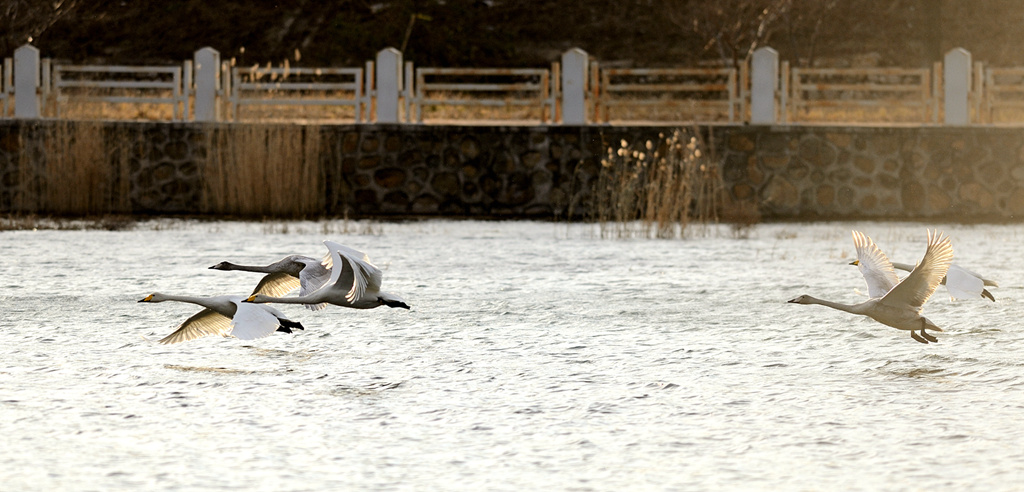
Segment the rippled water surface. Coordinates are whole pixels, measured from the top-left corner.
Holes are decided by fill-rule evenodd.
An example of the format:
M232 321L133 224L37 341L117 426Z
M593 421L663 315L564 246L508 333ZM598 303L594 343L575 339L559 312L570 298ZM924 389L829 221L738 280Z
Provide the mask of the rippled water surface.
M951 235L959 264L1000 281L995 303L980 299L951 303L942 288L924 310L944 331L938 344L920 345L903 332L829 308L785 303L800 293L851 303L862 300L863 280L851 261L850 228L864 230L896 261L915 263L924 252L926 225L908 223L760 224L739 240L728 229L684 240L602 240L587 227L525 222L429 222L371 225L327 223L276 224L155 221L131 231L21 231L0 233L0 490L141 490L174 489L303 490L547 490L870 489L1019 490L1024 480L1024 225L940 226ZM202 295L250 292L260 275L206 269L217 262L268 263L290 253L322 255L326 237L367 252L385 274L384 289L402 295L414 309L349 310L333 307L314 313L293 305L281 307L307 330L251 341L216 337L166 347L155 342L200 308L182 303L138 304L150 292Z

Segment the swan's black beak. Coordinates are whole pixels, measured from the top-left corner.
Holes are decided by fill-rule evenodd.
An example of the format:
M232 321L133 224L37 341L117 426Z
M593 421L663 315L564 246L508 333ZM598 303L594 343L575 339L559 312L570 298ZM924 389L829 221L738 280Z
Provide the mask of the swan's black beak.
M219 263L208 268L211 269L215 269L220 270L224 269L225 264L226 263L223 262Z

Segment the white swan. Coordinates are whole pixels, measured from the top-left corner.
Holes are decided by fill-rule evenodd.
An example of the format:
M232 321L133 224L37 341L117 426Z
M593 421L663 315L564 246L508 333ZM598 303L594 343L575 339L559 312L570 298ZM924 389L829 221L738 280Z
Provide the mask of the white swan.
M921 262L903 281L898 281L892 265L887 258L868 237L854 230L853 235L858 255L859 267L868 285L870 299L862 303L851 305L822 300L808 295L802 295L787 302L802 304L817 304L859 315L867 316L883 324L902 330L909 330L912 338L922 343L938 341L924 330L944 331L921 314L923 305L934 292L941 280L946 275L953 258L953 251L949 238L936 231L928 231L927 249Z
M389 307L410 309L404 300L393 294L380 291L382 273L365 254L332 241L324 241L332 257L333 265L329 282L318 290L306 295L295 297L278 297L257 293L250 296L246 301L256 303L318 304L325 303L359 309L370 309L384 305Z
M996 282L984 278L980 275L951 263L947 273L939 283L945 285L951 299L964 299L981 297L995 301L994 296L984 286L999 286ZM892 267L908 272L914 270L914 265L892 262ZM850 265L859 266L861 259L851 261ZM869 290L869 297L878 297L878 295L873 295Z
M951 264L945 277L941 280L941 284L946 286L947 291L951 299L967 299L980 297L989 299L994 302L994 296L984 287L989 286L999 286L996 282L984 278L980 275L955 264ZM892 262L894 268L906 271L913 271L914 265Z
M319 289L331 278L332 256L328 253L322 260L300 255L291 255L269 265L263 266L256 266L240 265L225 261L209 267L211 269L229 271L244 271L266 273L251 294L260 293L275 296L284 296L299 288L299 296L305 296ZM326 307L326 303L305 305L312 310L319 310Z
M291 333L293 329L304 329L300 323L287 319L283 313L269 306L256 305L242 302L247 297L229 295L209 297L198 297L182 296L153 293L137 302L154 302L175 301L196 304L205 308L187 319L173 332L158 342L162 344L174 344L199 338L210 335L233 336L240 339L249 340L265 337L276 331Z

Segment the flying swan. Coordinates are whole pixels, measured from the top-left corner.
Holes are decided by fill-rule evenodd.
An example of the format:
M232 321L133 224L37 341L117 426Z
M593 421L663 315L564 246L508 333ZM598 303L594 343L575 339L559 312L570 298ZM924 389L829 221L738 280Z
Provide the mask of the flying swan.
M224 261L208 268L226 271L244 271L262 273L266 273L251 294L264 294L281 297L286 295L298 288L300 296L305 296L319 289L329 280L331 275L332 259L329 252L322 260L300 255L291 255L271 264L264 266L256 266L240 265ZM310 309L316 311L326 307L326 303L305 305Z
M859 315L867 316L881 323L897 329L910 331L911 337L920 343L937 342L936 338L924 330L932 329L941 333L942 329L921 315L923 305L934 292L952 263L953 251L949 238L936 231L928 231L927 249L921 262L901 281L897 278L893 266L885 255L870 238L857 231L852 232L857 252L858 266L867 283L870 300L852 305L818 299L808 295L802 295L787 302L801 304L817 304Z
M951 299L955 299L986 298L994 302L994 296L984 287L989 286L998 287L997 283L991 280L984 278L980 275L955 264L951 264L947 273L940 283L946 286L947 291ZM900 270L911 272L915 266L907 264L894 262L893 267Z
M248 297L245 302L258 303L318 304L325 303L345 307L360 309L369 309L381 306L410 309L404 300L393 294L380 291L382 273L365 254L332 241L324 241L332 258L331 279L320 289L308 294L295 297L282 297L256 293Z
M247 297L227 295L208 297L193 297L153 293L137 302L156 302L173 301L184 302L201 305L204 309L187 319L173 332L158 342L162 344L173 344L192 340L210 335L231 336L245 340L253 340L267 336L276 331L291 333L293 329L304 329L300 323L287 319L283 313L269 306L257 305L243 302Z
M945 285L951 300L975 298L986 298L994 302L994 296L984 287L989 286L999 286L996 282L985 278L980 275L955 264L951 264L947 273L942 279L940 284ZM914 269L914 265L892 262L892 266L896 269L910 272ZM850 265L859 266L859 260L853 260Z

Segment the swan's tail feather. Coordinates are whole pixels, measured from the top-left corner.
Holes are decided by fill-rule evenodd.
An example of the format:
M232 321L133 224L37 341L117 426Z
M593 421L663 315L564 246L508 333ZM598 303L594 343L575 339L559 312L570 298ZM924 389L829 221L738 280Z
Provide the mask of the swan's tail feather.
M940 327L936 325L932 322L926 318L923 318L924 322L925 329L941 332L945 331Z

